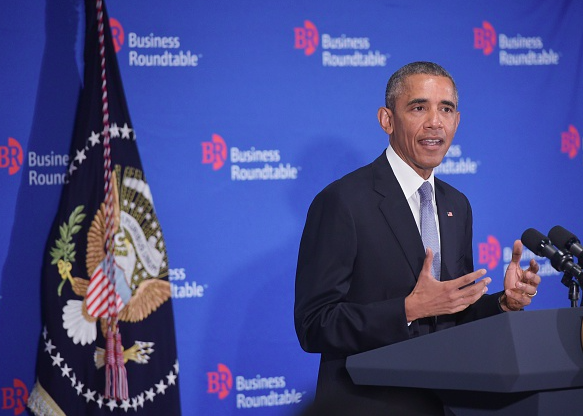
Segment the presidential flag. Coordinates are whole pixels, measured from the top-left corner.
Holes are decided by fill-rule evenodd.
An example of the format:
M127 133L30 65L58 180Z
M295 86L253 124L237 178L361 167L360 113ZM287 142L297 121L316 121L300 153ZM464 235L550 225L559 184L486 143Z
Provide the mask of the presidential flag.
M178 367L166 248L162 230L155 211L151 191L143 171L136 143L136 136L129 116L104 2L100 0L85 0L86 26L84 53L84 78L78 106L67 177L54 223L46 245L42 274L42 311L43 327L38 348L36 382L27 404L36 415L111 415L132 412L151 415L180 415Z

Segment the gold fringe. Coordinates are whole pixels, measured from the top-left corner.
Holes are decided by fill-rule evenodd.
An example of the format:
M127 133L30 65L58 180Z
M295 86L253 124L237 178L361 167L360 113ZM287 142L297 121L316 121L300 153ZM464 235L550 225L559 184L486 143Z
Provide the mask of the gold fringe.
M36 416L67 416L41 385L37 378L37 380L28 400L27 405Z

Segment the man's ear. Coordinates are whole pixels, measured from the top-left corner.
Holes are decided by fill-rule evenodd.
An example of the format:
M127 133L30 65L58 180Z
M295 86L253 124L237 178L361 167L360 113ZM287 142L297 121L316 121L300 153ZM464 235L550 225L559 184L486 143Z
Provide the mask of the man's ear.
M394 125L394 119L392 111L386 107L381 107L378 109L377 116L378 120L381 127L388 135L392 134Z

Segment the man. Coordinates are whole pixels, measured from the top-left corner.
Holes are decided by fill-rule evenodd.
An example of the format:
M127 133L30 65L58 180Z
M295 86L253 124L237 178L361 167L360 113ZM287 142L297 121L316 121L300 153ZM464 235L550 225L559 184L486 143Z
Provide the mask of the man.
M514 243L513 257L504 279L504 292L485 296L490 279L484 270L473 271L472 240L472 215L469 202L464 195L433 175L433 169L440 164L452 141L460 120L457 89L451 75L436 63L416 62L405 66L391 76L386 89L386 106L378 110L378 121L389 137L389 146L375 161L332 183L316 196L309 210L300 246L296 279L295 326L301 346L305 351L321 353L316 400L324 400L333 396L354 402L363 409L380 408L408 414L439 414L444 411L441 403L427 391L354 385L344 365L347 356L507 311L517 311L528 305L536 294L540 279L536 262L532 260L527 271L518 266L523 247L519 240Z

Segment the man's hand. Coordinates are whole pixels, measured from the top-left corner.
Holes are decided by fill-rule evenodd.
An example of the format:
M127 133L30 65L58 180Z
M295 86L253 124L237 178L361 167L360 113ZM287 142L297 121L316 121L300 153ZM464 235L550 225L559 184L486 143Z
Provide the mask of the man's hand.
M431 266L433 259L433 252L428 247L423 266L414 289L405 299L405 309L408 323L424 317L452 314L463 310L478 300L487 290L487 285L492 281L488 276L476 283L476 280L485 275L486 270L482 269L473 272L456 279L442 282L435 279L431 274Z
M504 280L504 287L505 291L500 300L500 305L503 310L508 311L515 311L520 310L531 303L532 299L537 293L537 288L541 281L541 277L536 274L540 267L534 259L531 260L528 269L524 270L520 267L520 260L523 250L523 246L520 240L515 240L513 247L512 260L507 269Z

